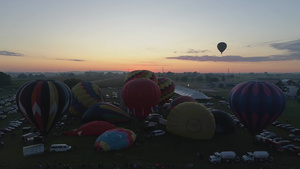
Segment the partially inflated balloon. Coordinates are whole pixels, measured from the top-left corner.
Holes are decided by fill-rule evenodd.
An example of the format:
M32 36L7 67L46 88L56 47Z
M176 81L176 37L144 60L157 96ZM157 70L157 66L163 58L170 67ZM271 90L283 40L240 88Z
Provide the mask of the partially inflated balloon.
M161 96L159 101L159 105L162 105L168 101L172 96L174 94L175 86L171 79L165 77L161 77L159 78L158 79L158 84L160 88L161 92Z
M259 81L251 81L249 82L244 82L239 84L232 89L229 95L229 103L232 110L236 117L241 121L251 134L257 133L264 129L273 122L283 113L285 106L286 102L285 97L282 91L276 86L270 83Z
M141 78L140 80L139 78L130 81L125 84L122 90L122 98L124 102L124 103L133 114L135 116L140 119L144 119L145 118L151 113L152 113L154 107L158 104L160 97L161 94L159 86L154 81L147 79Z
M157 82L157 80L156 76L152 71L146 70L136 70L131 72L126 76L125 80L125 84L126 83L134 79L139 78L144 78L149 79L155 82Z
M221 110L214 109L210 111L214 116L216 124L216 133L231 133L235 132L235 125L232 117L226 112Z
M106 121L112 123L118 123L129 122L130 116L124 112L124 111L117 107L109 103L104 102L100 102L95 104L86 111L83 115L81 120L83 123L87 123L95 120L104 121Z
M218 43L217 47L218 49L221 53L222 54L225 50L227 48L227 44L225 42L222 42Z
M168 108L169 112L170 111L176 106L182 103L187 102L197 102L195 99L189 96L180 96L176 98L171 102L171 103Z
M167 131L175 135L176 135L187 138L199 140L211 139L214 136L215 132L216 126L213 114L204 106L199 103L193 102L186 102L178 105L172 109L167 118L167 122L166 127Z
M93 121L88 123L87 123L79 127L79 128L72 131L68 131L64 133L64 135L69 136L91 136L89 135L95 136L99 136L105 132L105 131L116 128L117 127L108 122L104 121Z
M50 80L36 80L27 83L22 86L18 91L16 97L16 101L18 108L26 119L29 122L37 128L43 135L47 135L52 127L56 122L62 118L62 117L67 111L70 105L71 100L71 96L70 89L63 83L58 81Z
M108 151L119 150L127 148L133 145L136 139L136 134L132 131L128 129L118 128L114 129L108 130L99 136L96 140L94 144L94 148L98 151Z
M81 116L86 110L95 104L99 102L103 102L105 101L103 93L97 85L93 83L88 81L84 81L79 83L72 88L72 102L69 110L72 114Z

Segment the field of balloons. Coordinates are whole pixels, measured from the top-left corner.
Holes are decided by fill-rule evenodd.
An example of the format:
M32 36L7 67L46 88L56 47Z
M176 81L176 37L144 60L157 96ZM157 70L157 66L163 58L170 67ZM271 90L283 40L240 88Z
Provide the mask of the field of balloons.
M126 76L121 88L104 89L92 81L83 81L70 88L60 81L56 80L35 80L24 83L15 94L15 103L18 109L18 113L10 115L5 121L23 119L22 127L32 127L31 132L37 131L42 135L30 143L23 140L24 131L20 128L0 139L5 143L0 149L0 168L35 168L40 166L51 168L63 168L67 166L74 168L113 168L130 168L136 165L140 168L196 168L295 168L300 167L300 162L296 154L287 151L281 152L271 149L264 144L255 142L256 135L266 130L273 132L279 137L288 138L289 132L273 125L276 120L287 124L286 118L292 121L294 127L300 128L300 117L297 113L300 107L299 102L292 100L287 100L280 89L275 85L261 81L248 81L240 83L233 88L225 92L224 96L229 106L219 105L219 98L212 98L213 105L205 105L203 100L196 100L188 96L179 96L175 94L175 82L166 77L157 77L153 72L146 70L139 70L128 73ZM235 151L240 157L250 151L264 150L269 152L275 160L271 163L230 163L210 164L207 158L216 151ZM32 157L23 157L23 147L41 142L45 145L45 153ZM49 149L50 145L62 143L72 146L71 152L50 153ZM153 130L161 130L165 132L161 135L155 136ZM300 146L298 142L291 142Z

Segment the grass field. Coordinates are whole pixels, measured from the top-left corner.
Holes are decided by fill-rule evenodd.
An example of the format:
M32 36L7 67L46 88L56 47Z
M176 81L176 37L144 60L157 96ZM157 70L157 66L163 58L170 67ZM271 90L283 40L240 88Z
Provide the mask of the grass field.
M286 152L279 153L269 149L266 146L253 143L252 136L244 129L237 127L235 133L220 135L215 135L212 139L197 141L179 137L168 133L163 136L152 138L145 137L141 134L139 134L136 144L129 148L120 151L104 152L95 152L93 146L96 136L69 137L61 135L63 132L77 128L81 125L80 118L76 117L71 124L59 129L54 128L49 135L45 144L48 149L51 144L58 143L65 143L77 148L70 152L58 153L45 152L41 155L27 158L23 157L22 148L24 145L21 139L22 132L20 128L15 131L15 136L6 135L3 139L5 144L3 148L0 148L0 169L31 169L36 168L41 163L45 169L47 164L54 168L63 168L63 165L70 165L74 169L80 169L83 163L90 165L90 168L98 168L98 164L103 164L105 168L110 168L114 164L122 169L126 163L136 164L144 169L153 167L158 163L166 168L173 165L178 169L184 169L188 163L193 163L195 168L211 168L254 169L258 168L295 169L300 167L300 160L293 154ZM223 151L226 150L234 150L240 157L248 151L263 150L267 150L274 158L274 162L270 163L261 163L247 164L242 162L234 164L221 164L213 165L208 162L209 155L216 151ZM293 100L287 100L287 105L285 110L278 120L284 124L288 118L293 126L300 128L300 102ZM109 94L114 90L122 86L123 78L112 78L93 81L99 85L105 94ZM142 132L139 121L135 119L134 123L120 124L117 126L131 129L136 132ZM278 136L287 137L288 131L271 126L266 129L275 132ZM23 116L19 113L17 114L10 114L7 119L0 121L0 126L4 126L9 120L18 119ZM216 89L216 91L204 93L210 95L218 94L226 98L230 90ZM214 108L222 109L230 113L232 112L226 107L217 106ZM203 158L197 157L197 153L201 153ZM212 102L217 103L218 99L211 99ZM30 126L28 123L22 126ZM164 125L160 127L164 130ZM299 143L293 143L299 145Z

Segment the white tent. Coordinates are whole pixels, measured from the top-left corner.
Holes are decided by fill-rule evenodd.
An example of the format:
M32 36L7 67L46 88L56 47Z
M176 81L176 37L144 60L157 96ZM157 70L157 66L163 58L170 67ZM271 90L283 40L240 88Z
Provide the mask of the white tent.
M174 91L175 93L180 95L183 96L189 96L195 99L210 99L210 98L201 92L199 91L188 88L187 88L180 86L175 86L175 91Z

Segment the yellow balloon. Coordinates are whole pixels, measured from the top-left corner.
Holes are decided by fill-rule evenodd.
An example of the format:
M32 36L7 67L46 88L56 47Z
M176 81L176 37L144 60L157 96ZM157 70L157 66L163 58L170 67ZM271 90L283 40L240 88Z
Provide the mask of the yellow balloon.
M199 103L195 102L185 102L178 105L172 109L167 118L167 122L166 127L167 131L175 135L187 138L199 140L203 140L210 139L214 136L216 128L216 126L213 114L204 106Z

